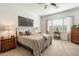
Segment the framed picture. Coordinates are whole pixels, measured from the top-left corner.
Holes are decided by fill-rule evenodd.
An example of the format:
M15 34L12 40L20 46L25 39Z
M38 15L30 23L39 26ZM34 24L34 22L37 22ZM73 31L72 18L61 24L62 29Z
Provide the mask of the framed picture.
M18 16L18 26L33 26L33 20L31 19L20 16Z

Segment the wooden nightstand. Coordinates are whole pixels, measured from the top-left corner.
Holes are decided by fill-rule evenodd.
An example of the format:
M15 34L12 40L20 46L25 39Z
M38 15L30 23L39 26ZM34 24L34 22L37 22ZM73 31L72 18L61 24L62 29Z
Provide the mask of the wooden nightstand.
M12 36L9 38L7 38L1 37L0 42L0 52L4 52L14 48L16 48L16 37Z

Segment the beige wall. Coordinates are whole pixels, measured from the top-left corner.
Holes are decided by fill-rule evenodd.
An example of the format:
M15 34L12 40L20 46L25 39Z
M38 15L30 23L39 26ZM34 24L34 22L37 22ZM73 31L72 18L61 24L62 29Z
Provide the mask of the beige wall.
M18 25L18 16L21 16L35 20L34 21L34 27L38 27L38 30L40 30L40 17L34 13L31 12L27 10L22 7L17 5L18 4L11 4L13 3L10 4L6 3L2 3L1 5L0 3L0 26L3 25L9 25L7 24L12 25L13 28L15 29Z

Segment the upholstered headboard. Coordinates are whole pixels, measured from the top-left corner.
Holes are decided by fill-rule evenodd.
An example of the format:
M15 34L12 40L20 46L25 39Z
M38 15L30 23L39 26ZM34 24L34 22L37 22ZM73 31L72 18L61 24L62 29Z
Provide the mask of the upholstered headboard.
M35 28L33 27L18 27L17 26L16 31L17 36L19 36L19 32L24 32L30 30L28 31L35 32Z

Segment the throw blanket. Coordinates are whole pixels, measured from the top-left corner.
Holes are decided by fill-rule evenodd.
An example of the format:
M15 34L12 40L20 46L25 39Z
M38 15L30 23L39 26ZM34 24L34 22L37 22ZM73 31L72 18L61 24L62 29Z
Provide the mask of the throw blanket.
M47 38L42 34L41 34L45 40L46 42Z

